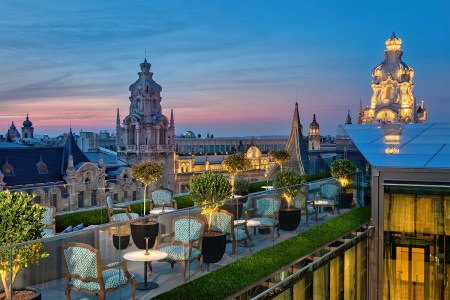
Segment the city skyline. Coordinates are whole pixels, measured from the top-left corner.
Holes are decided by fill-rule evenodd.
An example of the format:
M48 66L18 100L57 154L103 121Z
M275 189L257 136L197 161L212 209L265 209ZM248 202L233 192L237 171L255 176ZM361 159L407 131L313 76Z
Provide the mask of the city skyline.
M371 96L371 70L383 60L384 43L394 30L403 41L404 61L415 70L414 94L418 103L423 99L429 115L428 122L446 122L450 113L448 86L450 82L450 4L445 1L412 1L406 6L399 2L284 2L280 5L272 1L178 1L146 3L142 1L128 3L100 1L88 4L87 0L75 3L14 1L0 4L0 58L2 65L0 72L0 134L4 134L13 120L19 129L28 111L36 133L58 135L72 127L74 131L115 130L116 109L120 108L121 120L128 114L129 85L136 81L140 63L146 58L151 63L155 81L162 86L162 108L165 115L170 116L170 109L174 109L176 133L180 136L186 129L205 136L208 131L216 136L289 135L295 101L299 103L301 121L306 132L315 112L322 135L335 134L335 127L344 122L348 108L355 123L361 97L367 106Z

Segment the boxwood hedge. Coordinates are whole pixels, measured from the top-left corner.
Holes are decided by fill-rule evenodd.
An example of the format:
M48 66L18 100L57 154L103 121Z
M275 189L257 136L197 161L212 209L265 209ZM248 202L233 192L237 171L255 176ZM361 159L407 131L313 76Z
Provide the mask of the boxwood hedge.
M279 269L308 254L359 226L369 221L371 213L368 208L362 207L350 211L329 221L314 227L309 230L276 245L262 250L250 256L241 259L203 276L197 279L159 295L154 298L158 300L189 299L224 299L236 293Z

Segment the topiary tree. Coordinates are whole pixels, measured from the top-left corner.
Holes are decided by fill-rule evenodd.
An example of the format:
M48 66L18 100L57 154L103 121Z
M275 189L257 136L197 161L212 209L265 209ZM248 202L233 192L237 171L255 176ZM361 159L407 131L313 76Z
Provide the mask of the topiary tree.
M285 199L287 203L287 207L290 208L291 201L298 196L300 192L300 187L295 185L300 184L304 182L303 178L298 170L292 168L288 168L283 172L279 172L275 173L273 181L274 188L276 188L278 193Z
M244 195L248 194L249 188L249 181L243 178L236 177L234 185L235 191L237 193L240 195Z
M283 166L290 158L290 154L285 150L279 150L271 153L271 156L272 158L280 167L281 172L283 172Z
M227 178L221 174L208 171L198 175L192 176L190 180L190 194L196 206L202 205L202 212L200 213L207 217L208 227L208 233L210 230L212 217L217 211L219 207L223 205L223 202L219 202L231 195L231 185Z
M222 161L225 168L230 175L231 179L231 186L232 190L231 192L231 196L234 197L235 189L235 177L241 173L251 168L252 167L251 162L248 158L246 158L245 154L237 153L230 155Z
M41 238L41 233L45 226L42 222L43 214L46 209L33 202L35 196L22 192L11 192L7 190L0 192L0 246L7 246ZM11 290L17 275L20 270L36 263L42 258L49 256L44 250L41 242L35 242L26 245L14 247L10 249L0 250L0 275L6 294L7 300L11 299Z
M331 165L331 175L340 183L341 187L345 189L345 187L352 183L352 179L354 174L356 171L356 165L351 161L347 159L337 159L339 160L334 160Z
M159 180L162 177L163 169L161 165L155 162L143 162L134 165L131 167L132 171L132 177L140 181L144 184L143 209L143 216L146 212L146 197L147 189L148 185Z

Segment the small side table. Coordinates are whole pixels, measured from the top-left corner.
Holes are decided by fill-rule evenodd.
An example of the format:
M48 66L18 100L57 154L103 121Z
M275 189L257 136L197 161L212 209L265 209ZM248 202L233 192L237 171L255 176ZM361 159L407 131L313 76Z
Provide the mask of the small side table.
M171 207L166 207L165 209L164 207L164 211L162 208L156 208L149 211L150 215L158 215L163 213L167 213L175 211L175 209Z
M147 270L149 265L152 270L151 263L152 261L156 261L164 259L169 255L163 251L155 250L148 250L148 254L146 254L146 250L139 250L137 251L129 252L123 255L124 259L131 261L144 261L144 282L140 282L136 285L138 290L150 290L158 287L159 285L154 282L147 282Z
M260 225L260 221L252 220L248 220L247 223L247 227L253 227L258 226ZM240 226L244 224L245 222L245 220L235 220L234 223L235 226Z

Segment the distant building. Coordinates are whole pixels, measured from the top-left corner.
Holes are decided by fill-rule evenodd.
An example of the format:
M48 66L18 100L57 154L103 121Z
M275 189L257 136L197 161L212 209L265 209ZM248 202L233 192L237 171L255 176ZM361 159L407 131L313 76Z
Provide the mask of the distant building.
M358 120L358 124L389 123L424 123L427 119L427 112L425 108L423 99L420 105L416 104L416 100L412 92L414 86L413 82L414 70L401 60L403 53L401 49L402 40L397 38L393 32L392 35L385 43L387 48L384 52L385 58L383 62L373 69L372 74L373 80L372 84L373 94L371 98L370 106L362 110L362 100L360 100L360 110Z

